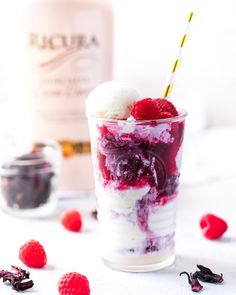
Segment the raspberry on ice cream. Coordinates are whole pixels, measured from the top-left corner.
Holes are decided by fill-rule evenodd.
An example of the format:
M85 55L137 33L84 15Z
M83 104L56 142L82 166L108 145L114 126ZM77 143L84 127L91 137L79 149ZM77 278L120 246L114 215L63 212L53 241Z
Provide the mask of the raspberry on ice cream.
M154 120L159 118L160 117L160 113L158 109L155 104L154 100L151 98L145 98L141 100L140 100L133 104L132 108L131 109L131 116L132 116L137 120Z
M131 115L137 120L153 120L169 118L174 117L178 115L178 113L174 105L169 101L165 99L161 98L154 99L150 98L144 98L134 103L131 109Z
M171 102L166 99L160 98L156 98L158 99L154 99L155 104L160 114L160 117L157 119L162 118L169 118L174 117L178 115L178 113L175 107Z

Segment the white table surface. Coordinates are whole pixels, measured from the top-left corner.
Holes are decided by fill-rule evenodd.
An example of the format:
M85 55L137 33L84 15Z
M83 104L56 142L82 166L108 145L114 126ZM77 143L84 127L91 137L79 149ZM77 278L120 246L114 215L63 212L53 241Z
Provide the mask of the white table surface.
M18 258L19 247L26 241L30 239L37 239L44 245L48 258L48 266L43 269L29 269L35 286L25 294L58 295L57 283L62 274L71 271L77 271L87 276L90 282L91 295L154 295L159 294L164 295L179 295L192 294L186 277L179 277L180 271L194 271L199 263L209 267L216 272L224 274L225 282L221 285L204 284L204 289L200 294L215 295L223 295L235 294L236 286L236 223L235 180L231 179L223 182L213 183L196 187L182 188L179 199L177 222L176 247L176 261L173 267L156 272L148 273L128 273L111 270L101 262L97 250L97 236L98 228L97 221L90 217L90 212L94 206L94 200L90 198L86 200L82 199L76 202L62 202L59 211L67 207L76 207L82 211L84 218L84 227L82 233L73 233L65 230L58 221L58 216L44 220L19 219L0 212L0 221L2 236L0 246L0 269L9 269L11 264L24 267ZM207 212L211 212L223 217L228 221L229 229L223 238L218 241L209 241L202 236L198 225L200 217ZM0 282L0 294L8 295L18 293Z

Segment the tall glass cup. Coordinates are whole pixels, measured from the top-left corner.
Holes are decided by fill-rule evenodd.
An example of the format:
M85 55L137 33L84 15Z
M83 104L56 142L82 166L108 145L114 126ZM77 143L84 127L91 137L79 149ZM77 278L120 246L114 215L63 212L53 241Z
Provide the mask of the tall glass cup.
M103 119L90 116L89 121L97 202L98 218L100 230L100 245L101 256L105 264L115 269L138 272L155 270L163 268L172 264L175 256L174 251L176 200L179 184L180 167L186 111L179 109L179 116L167 119L140 121Z

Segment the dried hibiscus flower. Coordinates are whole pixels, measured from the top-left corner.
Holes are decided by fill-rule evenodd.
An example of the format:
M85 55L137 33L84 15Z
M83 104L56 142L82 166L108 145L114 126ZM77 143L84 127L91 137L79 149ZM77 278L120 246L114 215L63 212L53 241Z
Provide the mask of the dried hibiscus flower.
M94 209L91 213L91 214L94 219L98 219L97 218L98 213L96 209Z
M10 271L1 270L0 273L0 278L4 279L3 280L3 282L9 282L12 286L13 289L17 291L23 291L33 287L34 284L32 280L28 280L30 276L30 273L27 271L20 268L21 267L12 266L12 270Z
M180 275L186 274L188 278L188 283L190 284L191 288L192 291L195 292L199 292L201 291L203 287L198 280L197 277L193 276L190 272L190 274L186 272L182 272L178 275L182 276Z
M222 283L223 281L223 276L224 275L220 274L221 275L213 273L210 269L202 265L197 265L197 266L199 270L200 271L196 271L192 276L202 281L212 283Z

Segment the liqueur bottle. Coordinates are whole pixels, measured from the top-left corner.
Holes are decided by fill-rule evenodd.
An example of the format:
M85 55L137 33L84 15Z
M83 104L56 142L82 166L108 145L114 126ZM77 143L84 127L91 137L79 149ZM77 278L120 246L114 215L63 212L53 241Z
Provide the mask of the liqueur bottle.
M21 116L21 123L25 124L24 131L29 130L30 137L36 140L49 139L55 139L61 143L64 156L60 185L61 190L74 192L83 191L89 191L93 188L92 167L90 156L90 146L87 122L85 114L85 100L89 92L100 83L112 79L112 51L113 19L112 8L109 0L28 0L22 2L14 13L14 20L7 32L6 37L7 42L6 53L10 58L11 70L8 76L10 97L14 102L14 107L18 109ZM14 74L11 68L14 67Z

